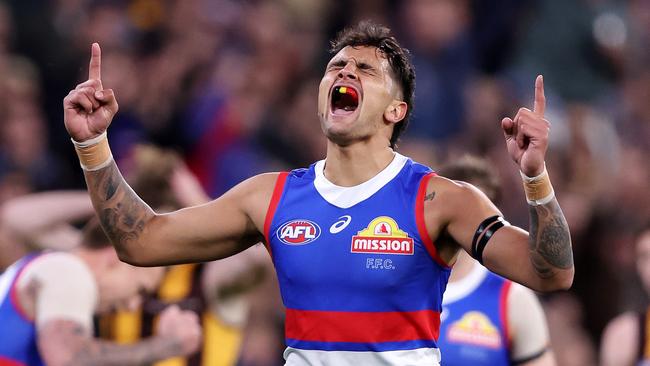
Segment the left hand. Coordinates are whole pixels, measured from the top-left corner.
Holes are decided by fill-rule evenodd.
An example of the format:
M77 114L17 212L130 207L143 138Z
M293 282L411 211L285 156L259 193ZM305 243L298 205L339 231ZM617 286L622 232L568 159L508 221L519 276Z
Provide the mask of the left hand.
M536 79L535 84L535 96L533 110L526 108L520 108L513 120L507 117L501 121L501 126L504 132L508 151L513 160L518 164L521 171L527 176L532 177L539 175L544 170L544 164L545 154L548 147L548 140L550 124L544 117L545 106L546 102L544 93L543 78L540 74Z

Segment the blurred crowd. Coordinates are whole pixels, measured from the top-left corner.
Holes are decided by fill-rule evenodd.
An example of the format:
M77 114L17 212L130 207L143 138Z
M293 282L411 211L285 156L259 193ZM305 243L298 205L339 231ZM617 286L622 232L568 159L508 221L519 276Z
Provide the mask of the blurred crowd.
M549 322L553 347L560 365L595 365L601 334L607 322L622 311L643 308L649 302L634 268L634 235L650 221L650 67L650 1L644 0L381 0L249 0L0 0L0 203L31 192L84 188L83 176L62 121L62 101L69 90L86 77L91 42L101 43L103 87L115 90L120 109L109 130L109 140L118 165L127 174L135 167L133 147L150 143L176 151L210 197L216 197L240 181L257 173L305 166L324 157L325 142L316 113L317 89L328 56L328 42L343 26L368 18L392 27L399 41L411 50L417 74L415 112L397 151L434 167L467 153L487 158L501 178L501 209L510 222L527 228L528 213L518 171L507 155L499 123L504 116L513 116L519 107L532 107L535 75L544 74L547 100L547 118L552 124L547 166L571 229L577 273L572 290L542 298ZM280 360L281 342L243 341L244 354L266 354L272 351L255 349L261 344L277 345L275 364ZM9 243L0 245L0 270L20 252ZM248 332L250 338L273 338L261 332ZM253 307L265 298L252 296ZM281 310L259 313L281 316Z

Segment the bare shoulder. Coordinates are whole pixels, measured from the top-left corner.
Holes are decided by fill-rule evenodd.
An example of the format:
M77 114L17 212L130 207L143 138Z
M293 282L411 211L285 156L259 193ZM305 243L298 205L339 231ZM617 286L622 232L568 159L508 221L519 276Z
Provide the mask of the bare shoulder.
M86 264L78 256L65 252L53 252L44 254L36 258L30 263L26 267L23 274L19 280L19 286L35 278L47 280L80 276L93 276Z
M248 216L258 229L262 228L268 207L275 190L276 184L283 173L277 172L256 175L241 182L213 202L215 203L222 202L231 207L236 207L247 216ZM214 206L222 210L223 206L219 204Z
M260 208L260 204L265 210L272 196L279 178L283 174L280 172L272 172L270 173L265 173L254 176L243 181L237 185L230 191L223 196L232 195L238 196L249 208L253 208L253 212Z
M277 172L273 172L269 173L263 173L249 178L238 184L225 194L223 196L234 195L249 195L254 194L260 196L271 196L279 177L283 173Z
M439 176L436 176L429 180L425 197L425 212L429 215L431 211L449 219L459 214L463 214L474 209L481 211L487 209L494 210L496 208L483 192L473 185L467 182L454 180Z

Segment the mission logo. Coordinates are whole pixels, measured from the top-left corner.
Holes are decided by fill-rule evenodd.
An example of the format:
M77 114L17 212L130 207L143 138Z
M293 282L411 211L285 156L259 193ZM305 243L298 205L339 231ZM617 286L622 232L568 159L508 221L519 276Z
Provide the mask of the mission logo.
M457 321L453 323L448 327L447 338L450 343L460 343L496 349L500 348L502 344L501 335L496 327L485 314L477 311L470 311Z
M290 245L303 245L314 241L321 235L321 229L317 224L308 220L293 220L284 224L277 230L276 234L279 240L284 243Z
M387 216L383 216L375 218L371 221L367 228L358 232L358 234L352 237L351 248L351 252L356 253L375 253L384 254L413 255L414 251L414 243L412 238L410 238L406 232L400 230L395 220Z

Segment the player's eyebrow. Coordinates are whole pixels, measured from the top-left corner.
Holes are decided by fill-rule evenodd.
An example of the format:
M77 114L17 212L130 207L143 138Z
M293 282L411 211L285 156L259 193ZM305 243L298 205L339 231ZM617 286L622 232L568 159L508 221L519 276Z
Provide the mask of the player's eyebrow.
M352 60L356 63L356 67L362 70L373 71L375 70L375 67L368 63L363 61L358 61L354 59ZM333 67L345 67L349 61L348 59L340 58L338 59L332 60L328 66L328 68Z
M358 62L357 65L358 68L364 70L374 70L375 68L371 65L365 62L361 61L362 62Z
M338 67L344 67L348 62L346 59L340 58L332 61L328 66L329 67L335 66Z

